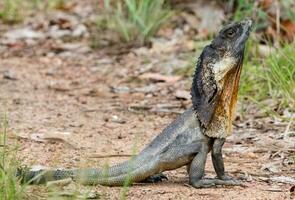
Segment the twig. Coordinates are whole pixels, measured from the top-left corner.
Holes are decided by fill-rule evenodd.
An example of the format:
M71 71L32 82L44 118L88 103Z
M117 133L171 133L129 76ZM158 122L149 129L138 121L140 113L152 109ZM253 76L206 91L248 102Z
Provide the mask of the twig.
M269 181L278 183L289 184L295 184L295 179L291 178L293 177L281 176L276 176L274 177L268 177L270 178L263 177L259 177L258 176L259 180L266 182L270 182Z
M270 152L270 153L274 152L274 153L278 151L285 152L295 152L295 149L280 149L276 148L278 149L271 149L273 150L267 149L257 149L252 152L255 153L265 153Z
M98 154L93 154L87 157L92 158L102 158L117 157L130 157L135 156L137 155L125 154L108 154L104 155Z
M264 191L277 192L286 192L286 190L280 189L264 189Z
M288 134L292 123L294 118L295 114L292 114L291 118L288 124L284 133L284 137L283 137L285 141L289 136L288 135Z

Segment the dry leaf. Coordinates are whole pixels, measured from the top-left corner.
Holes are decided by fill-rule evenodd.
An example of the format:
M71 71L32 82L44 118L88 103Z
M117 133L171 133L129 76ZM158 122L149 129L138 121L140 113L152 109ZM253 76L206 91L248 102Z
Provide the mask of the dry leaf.
M47 188L52 187L62 187L68 185L73 181L72 178L68 178L64 179L55 181L50 181L46 183L46 186Z
M277 165L276 167L276 163L267 163L269 164L265 164L261 169L261 170L273 173L276 173L280 171L280 168L279 170Z
M276 182L288 184L295 184L295 179L291 177L283 176L275 176L277 177L273 177L269 178L271 181Z
M174 83L180 80L181 78L181 76L168 76L156 73L145 73L139 76L140 79L145 79L156 82L161 82Z
M24 29L19 29L11 30L4 34L3 37L5 38L17 40L26 39L41 39L45 38L45 35L43 33L39 32L36 31L29 28L22 28Z
M243 153L243 157L247 158L256 159L259 157L258 155L253 152L248 152L244 154Z
M45 132L35 133L31 134L30 137L31 140L39 142L56 141L63 142L67 144L73 148L75 149L79 149L78 144L75 144L72 140L71 142L72 134L68 132L47 132L43 131Z
M70 87L69 86L64 84L65 83L55 82L49 82L48 85L48 89L54 90L60 92L66 92L70 91Z
M191 95L190 92L183 90L177 90L175 93L175 97L178 99L182 99L189 100L191 99Z
M14 71L10 70L6 70L8 71L4 71L3 76L4 79L13 80L18 80L18 79Z
M295 22L294 22L290 20L284 20L286 21L282 21L281 24L282 28L286 35L287 39L287 40L292 41L294 40L295 36Z
M264 10L268 9L272 6L273 2L273 0L263 0L259 2L261 6Z

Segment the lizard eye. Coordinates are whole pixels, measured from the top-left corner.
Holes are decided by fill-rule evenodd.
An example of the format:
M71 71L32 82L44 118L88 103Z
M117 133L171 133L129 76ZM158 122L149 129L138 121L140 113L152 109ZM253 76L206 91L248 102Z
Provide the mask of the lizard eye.
M235 30L232 28L228 29L226 32L226 36L230 38L232 38L235 34Z

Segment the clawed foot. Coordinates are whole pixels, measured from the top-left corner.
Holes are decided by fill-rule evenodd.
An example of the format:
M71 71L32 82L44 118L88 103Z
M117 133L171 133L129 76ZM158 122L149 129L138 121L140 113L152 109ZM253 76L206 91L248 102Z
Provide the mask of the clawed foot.
M165 178L165 180L169 180L168 179L163 173L158 173L160 174L156 174L149 177L142 181L144 183L153 183L162 182Z
M230 176L225 174L226 175L224 175L220 177L216 177L216 179L225 180L234 180L234 178Z
M229 179L224 180L218 179L200 179L202 180L194 181L193 181L190 183L193 187L198 188L206 188L215 186L219 185L234 186L241 186L243 185L242 182L238 181L239 180Z

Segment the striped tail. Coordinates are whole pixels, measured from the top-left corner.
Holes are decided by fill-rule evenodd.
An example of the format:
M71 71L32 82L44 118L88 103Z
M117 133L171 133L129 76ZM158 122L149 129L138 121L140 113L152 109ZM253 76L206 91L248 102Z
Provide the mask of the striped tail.
M97 184L109 186L118 186L126 184L130 184L141 181L158 172L157 168L154 163L158 163L153 159L153 162L140 162L144 160L142 160L137 157L135 158L117 165L111 167L107 167L100 169L91 168L81 169L65 169L43 170L34 170L22 169L17 171L17 176L22 178L22 182L33 184L41 184L45 183L49 181L53 181L60 180L68 178L72 178L73 180L86 185L95 185Z

